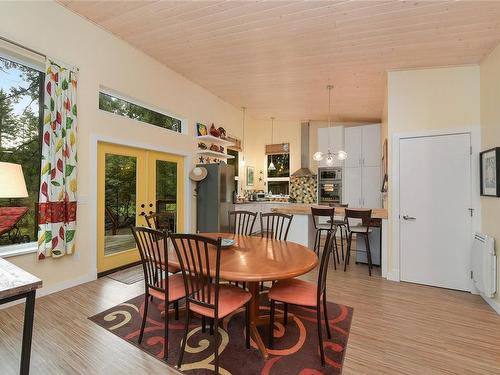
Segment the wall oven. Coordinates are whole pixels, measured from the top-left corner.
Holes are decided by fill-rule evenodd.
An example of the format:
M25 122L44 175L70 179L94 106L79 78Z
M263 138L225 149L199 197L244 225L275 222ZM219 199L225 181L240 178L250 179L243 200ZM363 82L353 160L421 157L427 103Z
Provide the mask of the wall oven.
M331 168L318 168L318 204L322 204L326 205L332 203L342 203L342 168L338 167Z

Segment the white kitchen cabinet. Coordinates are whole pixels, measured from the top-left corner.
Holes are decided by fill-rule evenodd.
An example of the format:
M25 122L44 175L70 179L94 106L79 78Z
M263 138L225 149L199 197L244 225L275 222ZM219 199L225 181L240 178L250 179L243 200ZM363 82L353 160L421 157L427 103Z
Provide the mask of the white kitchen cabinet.
M381 182L381 167L370 167L364 166L360 169L362 169L362 188L362 207L371 208L375 208L382 207Z
M356 207L375 208L382 207L381 192L380 194L382 180L381 173L381 141L380 124L369 125L345 128L345 150L348 156L344 170L343 197L343 202L348 204L352 207Z
M345 167L357 167L361 166L362 154L362 129L361 125L356 127L349 127L345 129L345 150L347 153L348 157L345 162Z
M344 204L349 204L350 207L361 207L362 191L362 182L361 167L356 167L352 168L344 167L343 184L343 200L342 198Z
M329 149L333 153L344 149L344 127L340 126L334 126L336 127L324 128L318 128L318 150L327 155ZM334 166L342 166L344 162L334 158ZM319 167L326 167L326 158L325 158L319 162Z
M361 148L362 152L362 165L372 167L381 165L381 130L379 124L373 125L361 126L362 136L362 144Z

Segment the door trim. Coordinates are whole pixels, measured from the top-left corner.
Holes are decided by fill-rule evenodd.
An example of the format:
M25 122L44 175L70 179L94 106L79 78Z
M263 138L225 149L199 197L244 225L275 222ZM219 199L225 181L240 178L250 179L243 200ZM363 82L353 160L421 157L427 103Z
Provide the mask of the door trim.
M124 146L178 155L184 157L184 176L188 176L192 161L192 156L190 152L170 147L162 147L157 145L134 142L130 140L117 137L103 135L91 134L90 139L89 148L90 162L89 167L90 187L87 200L84 194L79 193L78 200L79 205L89 203L89 230L90 260L88 276L90 280L97 280L97 224L96 226L98 212L97 207L97 202L98 190L97 186L98 170L98 143L102 142ZM190 180L186 179L184 185L184 217L184 232L190 232L191 224L191 210L192 202L191 193L194 186Z
M481 133L479 125L455 129L431 130L406 133L393 133L389 150L389 168L390 172L389 179L390 204L389 217L389 232L392 234L390 238L390 249L382 249L388 252L382 255L383 259L387 259L386 268L382 270L382 275L388 279L394 281L400 281L400 222L399 218L400 206L400 141L403 139L464 134L469 134L471 139L472 154L471 157L471 200L474 211L471 228L471 237L475 231L481 232L481 209L479 189L479 154L481 146Z

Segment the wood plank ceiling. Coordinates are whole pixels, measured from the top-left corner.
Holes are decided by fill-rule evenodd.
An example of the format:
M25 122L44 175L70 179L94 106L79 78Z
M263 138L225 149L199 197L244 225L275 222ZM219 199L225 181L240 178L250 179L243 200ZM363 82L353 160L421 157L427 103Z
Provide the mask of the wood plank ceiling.
M477 63L500 42L500 1L243 1L166 2L162 1L82 1L60 0L63 5L114 34L237 107L246 106L249 114L258 119L268 119L271 115L283 120L322 119L327 118L328 98L326 87L328 82L334 83L333 108L335 119L341 121L368 121L380 119L384 102L386 70L445 66Z

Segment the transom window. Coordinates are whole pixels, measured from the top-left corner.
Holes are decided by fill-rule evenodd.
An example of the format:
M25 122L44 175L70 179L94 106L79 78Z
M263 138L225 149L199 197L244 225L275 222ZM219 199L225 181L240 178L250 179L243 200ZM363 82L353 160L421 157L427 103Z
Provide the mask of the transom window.
M180 133L182 132L182 120L163 113L153 110L132 102L101 91L99 94L99 109L143 122Z

